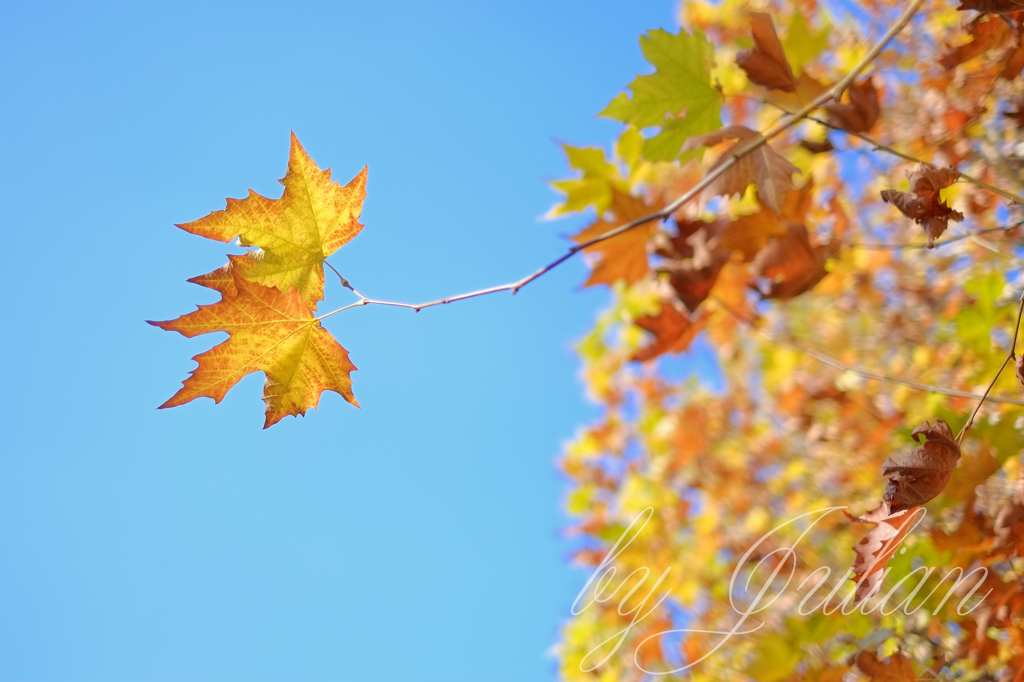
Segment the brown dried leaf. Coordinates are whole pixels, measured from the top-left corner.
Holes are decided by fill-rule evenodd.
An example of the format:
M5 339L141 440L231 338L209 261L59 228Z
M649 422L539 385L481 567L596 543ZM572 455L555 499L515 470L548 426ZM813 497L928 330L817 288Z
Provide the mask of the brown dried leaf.
M772 238L766 247L758 253L752 264L753 275L772 279L769 290L761 293L763 299L790 299L812 289L828 273L824 266L828 246L811 246L805 225L789 225L784 236Z
M679 353L687 350L701 328L703 316L695 318L679 309L670 302L663 302L660 312L655 316L644 316L637 319L636 325L655 335L651 342L635 352L631 359L635 361L646 362L666 353Z
M859 83L853 83L847 91L848 102L844 103L833 103L827 104L823 107L829 114L828 120L833 125L853 133L866 133L873 128L880 115L880 106L878 93L870 77Z
M737 55L736 64L745 71L752 82L771 88L795 93L797 81L786 58L771 17L765 12L750 12L750 18L752 35L755 45L753 49L740 51Z
M919 169L908 175L911 193L894 190L885 190L881 192L883 200L894 205L905 215L923 226L928 239L928 248L934 248L934 241L948 228L948 220L963 221L963 214L950 208L941 198L939 190L952 184L961 176L957 171L947 168L936 168L922 164Z
M888 512L887 505L884 503L877 508L860 517L856 517L844 511L848 519L853 522L878 524L853 548L856 556L853 566L854 575L850 578L857 583L855 594L855 603L859 604L879 590L884 576L884 571L889 561L897 552L900 544L907 534L917 522L916 513L920 507L908 507L892 513Z
M891 512L910 506L919 506L933 499L945 489L961 456L960 450L947 423L937 418L934 427L928 421L912 430L912 436L919 444L921 435L926 436L926 441L917 446L903 463L898 463L891 458L887 459L883 466L883 475L890 476L883 497Z
M1022 355L1017 357L1015 365L1016 376L1020 382L1024 385L1024 355Z
M705 203L715 196L743 193L749 184L756 184L759 201L779 213L787 194L793 185L791 175L800 170L764 143L756 149L746 154L722 175L705 188L701 195L701 201ZM711 133L690 137L682 148L684 152L734 139L739 141L721 155L708 172L713 172L735 154L737 150L746 146L751 139L760 137L759 133L741 126L733 126Z

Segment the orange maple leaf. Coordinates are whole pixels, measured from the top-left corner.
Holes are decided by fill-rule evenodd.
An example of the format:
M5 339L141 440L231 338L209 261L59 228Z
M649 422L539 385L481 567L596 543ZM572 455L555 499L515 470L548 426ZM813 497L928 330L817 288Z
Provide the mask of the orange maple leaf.
M705 316L694 317L681 311L670 302L663 302L661 309L657 315L646 315L638 318L635 324L654 335L649 343L636 351L631 359L635 361L645 362L667 353L675 354L687 350L700 330Z
M222 300L170 321L148 322L165 330L176 331L188 337L215 332L228 332L228 340L194 357L199 365L183 383L183 387L159 408L175 407L201 397L210 397L219 403L231 388L251 372L262 371L266 374L263 399L266 404L265 429L288 415L303 415L308 408L316 408L324 390L333 390L358 407L352 392L350 373L357 369L348 359L348 353L320 324L296 289L283 291L243 279L234 267L230 265L189 281L221 292Z
M610 285L621 278L631 285L649 272L647 244L657 231L659 222L655 220L585 249L585 253L597 255L591 274L584 284L585 288L600 284ZM571 238L577 243L584 243L621 225L651 214L660 209L662 204L650 206L641 199L612 188L611 220L602 217Z
M324 259L356 236L364 226L358 221L366 194L367 167L345 186L332 182L330 169L320 170L292 133L288 169L281 182L285 188L280 199L270 199L251 190L245 199L227 199L227 208L195 221L177 225L188 232L226 243L237 237L242 246L254 246L260 249L243 256L229 256L237 274L245 279L283 290L298 289L309 308L315 309L317 303L324 298Z

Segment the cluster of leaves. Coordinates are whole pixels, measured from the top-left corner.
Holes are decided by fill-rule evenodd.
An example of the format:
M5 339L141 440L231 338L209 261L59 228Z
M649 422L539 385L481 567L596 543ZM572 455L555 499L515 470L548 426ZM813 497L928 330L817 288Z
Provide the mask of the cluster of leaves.
M228 391L245 376L256 371L265 372L266 429L287 415L303 415L307 409L316 407L324 390L333 390L358 407L352 392L350 373L356 369L345 350L321 325L315 309L324 296L326 258L357 235L363 227L358 220L366 194L366 168L344 187L331 180L330 169L320 171L293 134L283 194L279 199L270 199L251 191L244 200L228 199L226 210L214 212L198 221L177 225L187 232L226 243L236 239L241 246L254 247L243 255L229 255L229 263L216 271L187 280L221 293L221 300L173 320L149 323L190 337L215 332L228 332L230 339L194 357L198 364L180 390L160 407L178 406L204 396L220 402Z
M748 548L774 527L809 511L844 505L871 513L826 517L807 530L784 572L794 571L789 592L742 629L765 623L758 631L733 638L704 661L668 679L844 680L987 679L1024 681L1024 408L1019 383L1004 373L962 443L949 426L964 426L1016 338L1017 295L1024 285L1015 194L1024 184L1022 15L1013 7L928 0L914 23L842 97L737 162L668 220L651 223L585 248L592 267L586 286L608 286L613 300L579 347L588 394L603 407L600 420L582 430L565 451L560 467L572 483L566 509L576 518L574 562L593 571L638 513L654 508L649 524L614 560L617 578L635 576L613 599L591 600L565 624L558 647L563 679L639 680L701 660L736 623L738 595L729 581ZM811 0L777 0L752 12L746 0L684 3L679 34L651 30L639 43L654 73L639 76L600 113L625 124L612 149L564 147L575 176L553 184L565 196L550 214L590 213L594 221L574 238L579 243L671 204L787 112L810 103L857 64L905 7L867 0L855 18ZM853 564L854 578L835 600L868 605L872 594L910 576L892 607L917 583L915 568L935 567L923 595L949 570L987 568L981 605L962 616L953 604L931 611L937 600L908 616L903 610L801 615L796 586L821 578L819 567L832 567L831 589ZM768 560L787 542L781 537L763 545L751 561ZM636 623L636 607L664 569L670 569ZM923 508L929 513L911 533L901 521ZM600 663L621 634L622 648ZM864 538L862 522L877 524Z

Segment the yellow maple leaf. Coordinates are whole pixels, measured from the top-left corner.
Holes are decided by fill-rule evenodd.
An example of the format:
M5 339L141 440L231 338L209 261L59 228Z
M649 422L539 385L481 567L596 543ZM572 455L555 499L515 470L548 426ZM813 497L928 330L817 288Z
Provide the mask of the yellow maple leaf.
M181 405L200 397L210 397L219 403L231 388L251 372L262 371L266 374L263 399L266 404L265 429L288 415L303 415L308 408L316 408L324 390L333 390L358 407L352 392L350 373L356 369L348 357L348 353L320 324L310 311L297 289L283 291L243 279L235 267L229 265L211 273L188 280L220 292L223 298L217 303L201 306L195 311L171 321L149 322L155 326L190 337L213 332L227 332L230 336L228 340L194 357L199 365L183 383L183 387L160 407L165 408Z
M251 190L245 199L227 199L227 208L195 221L177 225L188 232L226 243L237 237L243 246L254 246L260 249L243 256L230 256L236 274L247 280L284 291L296 288L309 308L315 309L317 303L324 298L324 259L356 236L362 228L359 218L366 193L367 167L345 186L332 182L330 169L320 170L292 133L288 169L281 182L285 188L281 199L270 199Z

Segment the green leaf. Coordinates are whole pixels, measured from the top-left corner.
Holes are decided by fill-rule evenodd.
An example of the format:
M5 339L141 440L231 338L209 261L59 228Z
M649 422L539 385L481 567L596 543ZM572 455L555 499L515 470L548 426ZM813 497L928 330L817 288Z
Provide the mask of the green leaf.
M630 94L620 93L599 115L621 121L639 129L663 125L662 132L644 143L644 155L653 160L669 160L675 158L687 137L716 130L721 126L720 112L722 101L722 94L711 85L711 67L713 63L713 47L698 28L692 35L681 30L677 35L657 28L639 39L644 57L657 69L654 74L637 76L629 86Z

